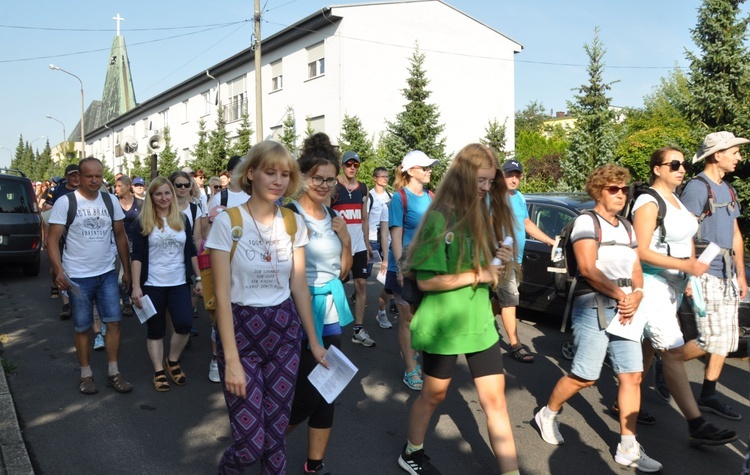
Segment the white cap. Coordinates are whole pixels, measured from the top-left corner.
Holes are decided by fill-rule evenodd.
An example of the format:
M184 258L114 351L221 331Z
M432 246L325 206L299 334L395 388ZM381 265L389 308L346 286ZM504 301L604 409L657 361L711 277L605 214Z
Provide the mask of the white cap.
M401 165L404 172L416 166L426 167L433 166L438 163L438 160L429 158L424 152L418 150L414 150L406 154L403 159Z

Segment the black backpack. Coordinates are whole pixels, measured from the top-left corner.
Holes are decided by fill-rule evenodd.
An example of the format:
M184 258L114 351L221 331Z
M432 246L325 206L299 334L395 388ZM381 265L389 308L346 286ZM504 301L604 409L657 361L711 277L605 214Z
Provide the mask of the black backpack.
M67 236L69 228L73 221L74 221L77 210L77 200L75 197L75 192L65 194L64 196L68 199L68 209L65 226L59 241L60 257L62 259L64 249L66 245ZM113 239L114 237L114 208L113 203L109 194L102 191L100 193L111 219L112 223Z
M617 215L628 220L632 219L634 204L639 196L646 194L654 198L656 201L658 209L656 223L656 227L659 231L659 243L664 245L666 237L666 231L664 221L666 215L667 209L665 201L658 192L645 183L639 182L635 182L629 188L625 206ZM671 257L671 252L667 244L667 255Z

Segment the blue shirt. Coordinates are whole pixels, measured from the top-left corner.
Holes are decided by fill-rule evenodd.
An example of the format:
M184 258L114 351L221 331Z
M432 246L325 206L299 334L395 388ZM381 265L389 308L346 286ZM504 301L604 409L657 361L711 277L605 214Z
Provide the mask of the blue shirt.
M421 196L416 195L407 188L403 188L406 194L407 208L405 216L402 196L399 192L394 193L389 205L389 229L396 227L401 227L403 232L403 247L405 248L412 241L423 216L426 212L432 200L426 189ZM398 266L391 248L389 254L388 271L398 272Z
M509 193L509 202L514 218L514 227L513 231L515 243L518 251L518 254L516 258L518 263L522 263L526 235L524 222L529 216L525 198L521 192L517 191Z

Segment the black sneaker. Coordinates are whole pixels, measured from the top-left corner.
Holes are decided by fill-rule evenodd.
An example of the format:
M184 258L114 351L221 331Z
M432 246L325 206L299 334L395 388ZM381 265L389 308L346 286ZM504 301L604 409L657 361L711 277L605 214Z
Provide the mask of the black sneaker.
M663 363L661 359L657 358L655 362L654 369L654 388L657 393L660 397L666 401L668 401L671 399L671 395L666 383L663 370Z
M62 310L60 315L60 319L63 320L68 320L72 317L72 313L70 303L66 303L62 305Z
M731 420L741 420L742 416L732 410L732 408L728 405L721 403L715 395L707 398L700 398L697 403L700 410L705 412L709 412Z
M707 422L705 422L700 428L689 433L689 442L690 446L695 447L702 445L723 445L737 440L738 436L734 431L720 429Z
M398 460L399 466L411 475L442 475L430 462L430 458L425 454L423 448L409 455L406 454L406 444Z
M390 307L389 305L389 310L393 316L398 316L399 314L398 308L394 302L391 302Z
M653 425L656 421L655 417L651 415L648 411L641 409L638 414L637 419L637 423L645 425ZM611 413L615 418L619 418L619 412L620 414L618 403L615 401L612 406Z

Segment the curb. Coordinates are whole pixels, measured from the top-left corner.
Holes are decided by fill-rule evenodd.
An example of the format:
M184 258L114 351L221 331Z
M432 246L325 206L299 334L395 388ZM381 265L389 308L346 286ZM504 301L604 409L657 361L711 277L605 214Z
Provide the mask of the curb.
M7 382L6 376L4 371L0 366L0 473L5 474L21 475L26 474L35 474L23 439L18 421L14 404Z

